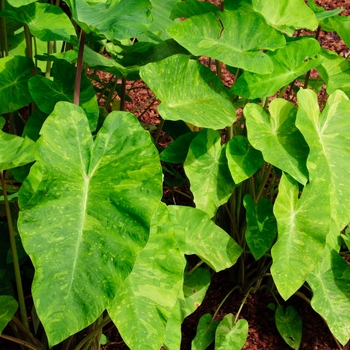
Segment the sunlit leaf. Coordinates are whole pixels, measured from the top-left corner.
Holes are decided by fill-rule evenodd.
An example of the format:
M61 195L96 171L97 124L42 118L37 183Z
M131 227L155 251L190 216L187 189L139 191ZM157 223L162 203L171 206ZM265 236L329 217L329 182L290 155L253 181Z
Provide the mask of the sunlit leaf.
M233 314L227 314L217 327L215 337L215 350L225 350L229 349L236 350L241 350L243 346L246 341L248 334L248 323L245 319L241 319L234 323L234 318Z
M27 24L32 35L43 41L50 41L63 40L69 42L71 36L75 36L76 34L74 27L70 20L60 7L42 3L36 2L18 8L14 8L10 10L5 9L2 13L2 16L24 24Z
M32 167L29 175L21 187L19 196L20 214L18 226L24 247L31 259L36 270L32 290L36 310L43 324L51 346L91 324L111 302L117 289L131 271L137 256L148 240L151 218L161 198L161 171L157 152L148 134L131 114L124 112L114 112L108 115L94 142L92 137L86 116L80 107L64 102L59 102L42 127L41 136L37 143L36 163Z
M315 56L320 51L320 45L314 38L301 38L299 40L288 42L286 47L280 49L274 52L266 52L273 64L273 71L269 74L263 74L260 70L257 73L245 72L237 79L232 89L233 94L253 99L255 98L268 97L275 94L281 88L287 85L295 79L303 74L312 68L316 67L321 62L317 59L308 59Z
M223 128L232 124L236 118L235 114L235 110L230 100L229 94L218 77L208 68L184 55L175 55L161 61L148 64L140 69L140 73L141 77L161 102L157 109L164 120L182 120L199 127L206 127L216 129Z
M228 163L229 168L233 179L237 184L245 180L254 174L260 167L264 161L263 157L260 151L257 150L249 144L248 138L238 135L232 138L228 143L226 149L226 155Z
M191 143L184 165L185 172L190 182L190 189L193 194L196 207L206 212L210 217L214 216L219 206L227 202L233 191L236 186L232 178L228 167L225 148L221 146L221 137L219 132L209 129L204 129L195 137Z
M281 34L271 27L257 14L238 11L224 11L226 12L210 13L192 17L171 27L167 31L171 36L194 55L199 56L208 56L214 58L232 66L244 69L248 71L267 74L272 72L273 66L271 59L264 53L260 50L274 50L285 46L285 39Z
M350 222L350 207L347 202L350 197L350 161L350 135L347 129L349 122L348 112L350 108L350 102L347 96L343 92L338 90L329 96L326 106L321 113L319 110L318 102L316 93L310 90L300 90L297 96L299 108L296 122L296 126L299 128L310 148L310 154L307 161L307 165L309 172L311 182L319 178L323 179L328 183L328 187L326 191L330 198L332 218L335 223L335 229L338 233Z
M350 19L349 17L341 16L332 16L329 20L331 24L337 33L345 43L349 48L350 46Z
M34 160L35 145L33 141L27 137L23 138L15 135L6 133L0 130L0 170L6 170L14 168L33 162Z
M304 28L314 31L318 27L318 22L314 13L305 3L303 0L290 0L286 1L274 0L270 0L267 2L263 0L252 0L254 10L262 14L269 24L279 30L293 37L294 30Z
M183 17L188 18L193 16L202 14L210 12L216 13L219 9L217 6L209 2L202 2L195 0L186 0L176 4L172 10L170 17L172 19L179 18Z
M340 342L344 347L350 337L350 325L348 316L350 313L350 268L346 261L334 250L330 246L326 246L317 266L310 274L307 280L313 292L313 296L311 301L311 305L315 311L319 313L326 321L328 326L333 334Z
M282 297L286 300L301 287L308 275L316 265L325 245L330 226L330 208L327 182L321 177L311 182L305 186L300 199L298 199L299 191L298 183L288 175L283 174L279 186L279 192L274 207L274 213L277 221L278 231L278 237L277 241L271 250L273 261L271 268L272 275L277 288Z
M181 206L169 206L170 217L178 236L185 234L185 254L189 255L194 254L198 256L212 268L217 272L233 266L236 262L242 251L238 245L227 233L214 223L206 213L196 208ZM213 248L215 245L215 251Z
M210 272L206 269L198 268L191 274L185 274L183 290L183 297L179 297L178 301L171 314L166 327L166 335L164 345L167 350L176 350L180 349L181 341L181 325L184 319L198 308L201 304L205 296L210 283Z
M108 308L108 313L117 327L126 344L133 349L151 349L160 348L163 343L166 331L166 323L176 303L183 284L183 273L186 263L185 257L179 250L178 244L173 227L169 223L169 212L163 203L159 208L151 223L151 228L149 240L137 259L131 273L118 290L115 298Z
M303 136L300 131L296 128L295 123L297 110L292 103L282 99L275 99L270 104L269 115L265 112L263 108L257 104L247 104L244 110L248 132L248 138L253 147L261 151L266 162L270 163L292 176L302 184L306 184L308 177L308 172L306 166L306 159L308 155L308 147Z
M73 19L87 32L92 31L99 35L102 34L109 40L119 40L134 37L146 31L152 21L151 12L151 2L148 0L120 0L118 1L108 0L104 2L89 2L85 0L67 0L67 3L70 7Z

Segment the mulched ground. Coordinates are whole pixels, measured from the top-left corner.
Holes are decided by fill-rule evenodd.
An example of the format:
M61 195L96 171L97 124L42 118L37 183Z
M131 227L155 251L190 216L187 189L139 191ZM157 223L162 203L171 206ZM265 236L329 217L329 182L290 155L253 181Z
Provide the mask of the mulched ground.
M278 333L274 321L274 312L268 308L268 303L276 303L271 294L257 293L248 297L242 310L240 316L249 322L249 334L243 349L252 350L286 350L290 349ZM295 296L289 299L287 305L293 305L300 315L303 321L303 332L301 350L338 350L339 348L323 320L311 308L309 304ZM203 303L194 314L190 315L184 322L182 327L183 335L181 350L191 350L191 342L195 335L199 318L206 313L214 314L217 308L232 287L227 270L215 275ZM132 102L126 102L126 109L133 112L140 120L151 128L159 123L159 119L156 107L159 103L151 92L141 80L134 82L126 82ZM336 34L321 31L319 41L323 47L337 52L342 56L348 57L349 49ZM129 350L113 325L107 325L103 332L111 341L100 349L107 350ZM216 318L220 320L228 313L236 314L244 296L238 293L234 293L225 301ZM317 4L329 10L339 7L347 9L342 15L350 16L350 0L316 0ZM16 345L0 338L0 350L13 350L20 349ZM226 86L232 86L233 76L224 69L223 80ZM160 137L164 139L164 144L168 143L167 136L163 133ZM201 62L208 65L208 60L203 58ZM212 61L211 67L215 72L215 63ZM3 333L10 334L12 330L8 329ZM213 0L213 4L219 2ZM214 349L213 345L208 349Z

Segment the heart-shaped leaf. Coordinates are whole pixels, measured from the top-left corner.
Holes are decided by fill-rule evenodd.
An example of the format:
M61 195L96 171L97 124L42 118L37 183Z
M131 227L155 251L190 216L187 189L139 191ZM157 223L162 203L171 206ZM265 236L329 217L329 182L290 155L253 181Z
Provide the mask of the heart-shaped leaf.
M225 350L229 349L236 350L241 350L245 343L248 335L248 323L245 319L241 319L234 323L234 318L233 314L227 314L217 327L215 337L215 350Z
M220 80L211 70L197 62L184 55L175 55L161 61L148 64L140 69L140 73L141 77L161 102L157 109L164 120L182 120L199 127L206 127L216 129L223 128L232 124L236 118L235 114L235 110L230 100L229 94Z
M238 11L224 11L226 12L210 13L192 17L171 27L166 31L177 41L194 55L199 56L208 56L214 58L232 66L244 69L248 71L266 74L271 73L273 69L273 64L269 57L259 50L274 50L285 46L285 39L281 34L271 27L257 14Z
M324 179L328 184L327 194L330 198L332 217L335 224L335 230L338 234L350 222L350 207L347 202L350 197L350 161L350 135L347 129L349 121L348 114L350 107L350 101L344 92L338 90L329 96L326 106L320 114L316 92L309 90L300 90L297 95L299 108L296 123L296 125L302 133L310 148L310 154L307 161L307 165L310 176L310 182L314 181L320 178Z
M92 323L112 301L118 288L131 271L137 256L148 240L151 218L160 201L162 179L158 154L149 136L132 114L124 112L113 112L108 116L94 141L85 115L80 107L64 102L59 102L42 127L41 136L37 143L36 163L32 167L29 175L20 189L19 204L21 208L18 226L23 244L36 269L32 290L35 306L49 339L50 347Z
M290 36L293 36L294 30L304 28L314 31L318 27L318 22L314 13L305 3L303 0L287 0L289 1L272 0L267 2L263 0L252 0L254 10L262 14L268 23L275 28L285 33Z
M206 350L210 344L214 341L215 337L215 332L217 327L219 323L220 322L216 320L212 320L212 315L207 313L202 316L199 320L197 328L197 332L195 337L192 342L191 347L192 350Z
M280 334L287 344L293 349L298 350L300 346L301 342L302 334L302 321L298 313L293 306L289 305L284 313L283 307L279 305L277 308L275 315L275 320L276 326Z
M273 207L271 202L265 198L261 198L257 204L255 204L253 198L248 194L244 196L243 203L246 210L246 222L247 220L246 239L247 243L250 250L256 260L260 259L270 248L277 233L277 225L276 220L273 214Z
M152 21L150 10L151 8L151 2L148 0L122 0L118 1L108 0L104 2L89 2L85 0L67 0L67 3L70 7L73 19L87 32L92 31L99 35L104 35L109 41L118 40L135 37L140 34L146 31Z
M2 11L2 16L24 24L27 24L32 35L43 41L52 41L63 40L69 42L71 36L76 36L75 30L70 20L60 7L42 3L37 2L24 6Z
M306 161L308 154L308 147L301 132L296 128L295 123L297 110L293 104L283 99L275 99L270 104L270 116L266 113L262 107L256 104L247 104L244 110L247 126L249 140L253 147L261 151L266 162L270 163L282 170L288 173L301 183L306 184L308 177L308 172L306 166Z
M267 97L273 95L281 88L287 85L295 79L320 63L319 59L309 59L317 54L320 49L319 43L314 38L302 38L298 40L289 42L288 41L287 46L274 52L268 52L266 53L273 63L273 69L270 74L245 72L237 79L232 89L233 94L252 99L256 98Z
M236 184L238 184L243 181L252 176L260 167L264 161L263 157L260 151L257 150L249 144L249 142L247 138L243 136L237 135L230 140L227 145L226 150L226 155L228 163L229 168L233 179Z
M29 93L28 88L28 80L31 76L30 73L34 66L32 60L27 57L15 56L9 56L7 57L0 58L0 114L12 112L17 110L23 107L32 101L32 98Z
M326 243L326 236L330 229L330 208L327 182L322 177L310 182L305 186L300 199L298 199L299 191L298 183L288 175L283 174L279 186L279 192L274 207L274 213L277 221L278 231L278 237L277 241L271 250L273 261L271 268L272 275L277 288L282 297L286 300L301 287L308 275L316 265Z
M309 275L307 281L312 289L313 295L311 302L313 309L321 315L326 321L328 326L333 334L340 342L344 347L350 337L350 325L348 317L350 313L350 298L349 294L350 286L350 268L346 261L333 249L327 245L317 266Z
M184 168L190 182L190 188L193 194L196 207L206 212L210 217L214 216L219 206L227 202L233 191L236 185L232 179L227 162L225 147L221 147L221 137L219 132L209 129L203 129L192 141L184 164Z
M217 272L233 266L239 257L242 251L241 247L223 230L212 221L206 213L196 208L180 206L169 206L170 217L176 231L177 236L185 235L185 249L184 253L189 255L194 254L198 256L212 268ZM215 251L213 248L215 245Z
M151 228L149 240L137 259L131 273L118 290L115 298L108 308L108 313L116 325L126 344L132 349L154 349L162 346L166 331L166 323L176 303L183 284L183 273L186 263L184 255L180 252L174 230L170 223L169 213L165 205L161 204L151 223Z
M53 81L42 76L33 76L29 81L29 91L40 110L48 114L52 112L57 102L62 101L73 102L74 98L74 92L76 72L76 68L64 60L58 60L53 63L52 72ZM92 131L96 130L99 112L96 97L96 93L87 77L83 75L81 80L80 103L89 120L90 126Z

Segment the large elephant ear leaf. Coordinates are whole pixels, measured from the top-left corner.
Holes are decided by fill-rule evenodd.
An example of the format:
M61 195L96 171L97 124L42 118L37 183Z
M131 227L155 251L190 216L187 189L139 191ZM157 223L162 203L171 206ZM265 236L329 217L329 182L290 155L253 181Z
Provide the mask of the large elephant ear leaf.
M14 315L18 307L17 301L11 296L5 295L1 295L0 298L0 334L2 334L2 332L8 323L10 322Z
M162 102L157 109L164 120L182 120L198 127L205 127L215 129L223 128L232 124L236 117L234 108L229 95L219 78L209 69L198 62L190 59L190 57L185 55L175 55L158 62L148 64L140 69L140 75L149 87Z
M274 50L285 46L285 40L283 35L267 24L261 16L255 13L249 13L241 11L224 11L226 12L210 13L192 17L187 20L174 25L167 30L172 37L194 55L199 56L208 56L221 61L229 65L249 71L265 74L271 73L273 69L273 65L271 59L264 53L260 50Z
M118 290L115 298L108 308L108 313L116 325L125 342L132 349L153 349L161 347L166 333L166 324L178 299L183 283L183 278L186 260L179 248L173 227L169 225L170 219L167 207L162 203L152 219L150 235L148 242L138 257L131 273ZM144 344L146 338L149 345Z
M89 128L88 119L81 108L66 102L59 102L42 127L41 136L37 143L36 161L22 187L19 194L19 204L21 208L18 226L23 244L36 269L32 290L36 310L48 336L50 347L92 323L98 317L114 298L116 290L132 270L136 258L148 239L151 218L160 201L162 179L158 154L148 134L131 114L124 112L113 112L107 117L94 142ZM136 137L130 138L130 133Z
M272 164L290 175L302 184L306 184L308 177L308 173L306 165L306 161L309 149L304 137L295 125L297 110L293 104L282 99L274 99L270 105L270 115L268 115L262 107L256 104L251 103L246 105L244 112L246 118L249 140L254 147L262 152L265 161Z
M274 207L274 213L277 220L278 232L278 239L271 251L273 260L271 271L276 286L281 296L286 300L298 290L304 282L309 274L316 265L326 243L326 237L330 229L330 208L327 182L321 178L309 183L305 186L300 199L298 198L299 192L299 187L297 182L288 175L283 174L280 182L278 195ZM298 260L294 257L303 257Z
M337 252L327 245L317 266L309 275L307 281L312 289L313 293L313 297L311 301L311 305L315 311L319 313L326 321L333 335L345 346L350 337L350 326L348 316L350 313L350 300L349 296L350 284L350 268L347 263Z
M13 56L0 58L0 88L1 92L0 97L0 114L16 111L18 109L23 107L32 101L31 97L28 90L28 81L31 76L30 74L31 70L34 66L33 62L29 57Z
M117 1L109 0L102 2L98 1L94 2L89 2L85 0L67 0L70 7L73 19L85 30L88 32L92 31L99 35L103 35L109 40L120 40L134 37L145 32L152 22L151 10L151 2L148 0L123 0Z
M252 0L254 10L262 14L269 24L284 33L292 37L296 29L306 28L313 31L317 28L318 22L314 13L305 3L303 0L290 0L286 1L274 0L270 1L258 0Z

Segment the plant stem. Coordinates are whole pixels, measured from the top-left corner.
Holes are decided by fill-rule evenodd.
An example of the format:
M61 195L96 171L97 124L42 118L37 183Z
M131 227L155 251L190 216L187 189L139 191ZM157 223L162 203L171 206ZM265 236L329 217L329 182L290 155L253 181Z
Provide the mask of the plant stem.
M154 144L156 145L157 143L161 132L164 124L165 122L162 118L160 122L158 125L154 138Z
M194 266L188 273L189 274L191 274L205 262L201 260L201 261Z
M78 53L77 66L75 83L74 94L74 98L73 102L74 104L79 106L80 100L80 94L81 80L83 64L83 58L85 39L86 35L85 31L82 30L80 36L79 50Z
M250 293L253 288L254 287L251 287L246 294L244 298L236 315L234 323L236 324L238 320L239 315L244 305L246 300Z
M0 338L1 337L5 339L21 345L33 350L42 350L42 348L38 347L27 342L23 340L10 336L4 334L0 334Z
M271 172L272 166L272 164L269 164L267 168L264 172L263 175L260 186L256 199L257 203L259 201L261 197L267 181Z
M6 213L9 231L11 248L12 252L15 276L19 305L21 317L23 324L29 332L29 325L26 310L23 290L19 263L14 230L13 231L12 218L9 203L6 190L6 186L2 169L0 175L1 184L3 192Z
M14 316L11 321L10 323L11 323L16 327L17 327L23 332L27 339L29 341L34 345L41 349L44 349L44 347L40 342L23 324L18 318Z
M125 107L126 93L126 77L124 74L122 77L121 94L120 99L121 97L120 104L120 111L125 111Z
M224 303L227 299L235 290L241 288L238 286L236 286L232 289L231 289L221 302L215 312L212 318L211 322L213 322L217 314Z

